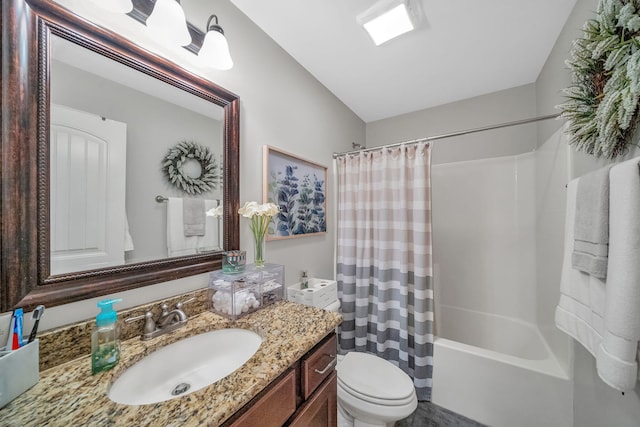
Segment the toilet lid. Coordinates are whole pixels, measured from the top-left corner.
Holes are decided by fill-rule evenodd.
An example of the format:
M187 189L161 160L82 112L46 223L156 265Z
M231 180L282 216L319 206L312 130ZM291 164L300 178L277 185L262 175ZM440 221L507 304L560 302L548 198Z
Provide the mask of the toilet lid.
M412 397L415 392L412 380L402 370L391 363L379 357L367 353L349 352L337 366L338 378L342 386L358 395L376 400L380 399L388 401L399 400L403 401Z

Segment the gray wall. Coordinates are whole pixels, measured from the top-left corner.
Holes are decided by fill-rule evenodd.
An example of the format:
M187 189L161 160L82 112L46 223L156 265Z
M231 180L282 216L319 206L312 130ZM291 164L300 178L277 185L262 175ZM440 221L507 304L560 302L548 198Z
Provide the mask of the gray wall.
M535 116L535 86L531 84L473 98L373 122L366 124L366 145L370 147L471 129L529 118ZM519 154L535 150L536 143L535 125L523 125L444 139L434 142L432 162L435 164Z
M574 425L582 427L614 426L618 427L635 426L640 425L640 386L623 396L604 384L597 375L594 357L579 344L574 342L573 348L574 402ZM552 107L562 101L561 89L570 83L570 75L564 63L569 53L571 42L581 35L581 29L585 21L593 17L599 0L578 0L571 15L536 83L537 113L542 114L548 113ZM602 166L608 162L594 158L571 150L569 154L568 169L568 178L573 179ZM544 144L554 132L561 128L562 122L548 123L539 124L539 145ZM564 225L545 223L545 227L562 231ZM640 155L640 150L634 149L626 158ZM539 269L548 269L550 265L543 265ZM546 244L540 241L540 245Z
M262 201L262 146L268 144L329 167L328 198L328 234L266 243L266 261L285 265L286 284L292 284L297 281L301 270L308 270L311 277L332 277L334 269L335 219L331 212L336 203L332 188L333 183L332 153L349 150L353 141L365 141L365 125L362 121L243 14L227 0L216 1L214 5L204 0L184 2L187 19L202 29L211 13L216 13L229 41L234 67L228 71L212 71L206 75L213 81L240 96L241 115L240 142L240 201ZM124 302L118 305L120 309L207 286L207 275L199 275L118 294L124 298ZM93 317L98 311L95 304L101 297L48 309L40 325L44 329ZM247 250L249 259L252 259L252 238L247 220L243 218L240 226L241 248ZM85 2L69 2L81 9L89 7Z

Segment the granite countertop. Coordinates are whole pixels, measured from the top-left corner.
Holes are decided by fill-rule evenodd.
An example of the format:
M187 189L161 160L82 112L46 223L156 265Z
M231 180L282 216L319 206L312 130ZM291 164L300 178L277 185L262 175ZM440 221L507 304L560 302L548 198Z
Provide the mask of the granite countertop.
M42 372L36 385L0 410L0 426L62 425L103 426L218 426L242 407L336 327L342 321L339 314L286 301L281 301L239 319L235 322L210 312L204 312L191 318L186 326L172 333L147 341L135 338L122 342L121 362L111 371L92 376L90 356L84 356ZM218 382L185 396L156 404L134 406L118 404L110 400L107 395L110 384L129 367L146 355L166 345L200 333L230 327L238 327L254 330L263 337L263 342L254 356L238 370Z

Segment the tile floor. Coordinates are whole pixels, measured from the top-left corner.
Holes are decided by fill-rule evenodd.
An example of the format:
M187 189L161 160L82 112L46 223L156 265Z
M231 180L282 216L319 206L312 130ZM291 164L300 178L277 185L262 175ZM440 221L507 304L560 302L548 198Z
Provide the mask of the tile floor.
M484 425L458 414L428 402L419 402L418 407L414 413L408 417L395 423L395 427L484 427Z

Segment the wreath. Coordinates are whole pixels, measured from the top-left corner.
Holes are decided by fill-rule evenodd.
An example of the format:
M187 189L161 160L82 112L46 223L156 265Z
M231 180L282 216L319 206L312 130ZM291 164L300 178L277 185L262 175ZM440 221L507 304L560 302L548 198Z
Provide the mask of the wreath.
M201 193L215 189L220 179L220 175L218 171L218 166L212 152L206 147L191 141L182 141L170 149L163 162L163 169L170 183L174 184L178 188L192 195ZM199 177L190 177L184 173L183 166L188 160L194 160L200 163L201 169L201 173Z
M598 157L603 156L612 159L626 152L632 140L639 119L638 108L640 97L640 0L601 0L598 6L596 17L586 22L583 29L583 36L575 41L572 46L570 59L566 62L572 74L572 84L564 90L567 100L557 107L562 111L561 116L568 120L569 143L574 145L577 149Z

